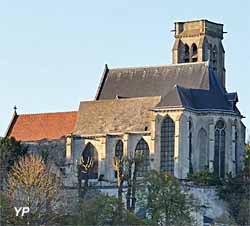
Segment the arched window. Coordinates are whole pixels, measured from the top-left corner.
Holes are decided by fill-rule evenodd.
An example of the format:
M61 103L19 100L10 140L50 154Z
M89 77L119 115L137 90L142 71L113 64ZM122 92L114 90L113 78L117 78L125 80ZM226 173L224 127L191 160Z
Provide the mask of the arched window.
M184 62L187 63L191 60L188 58L190 58L190 54L189 47L186 43L184 46Z
M237 171L239 171L238 168L238 146L237 148L238 144L238 134L237 127L235 124L235 132L234 137L235 141L234 146L235 144L235 151L234 155L235 153L234 159L235 157L235 173L236 175L240 172Z
M204 171L204 170L208 169L209 160L208 151L208 138L207 133L205 129L201 128L198 134L198 138L199 156L199 169L200 171Z
M135 151L135 156L140 158L142 161L139 165L138 171L137 172L137 176L144 176L147 171L148 171L150 166L149 157L149 147L145 140L142 138L137 144Z
M167 116L163 121L161 127L161 152L160 169L162 172L166 172L172 174L174 174L174 154L175 130L175 126L174 122L171 118Z
M122 140L119 140L116 145L115 148L115 156L119 158L120 160L123 156L123 144ZM117 178L117 171L115 171L114 174L115 174L115 178Z
M88 173L88 178L91 179L97 179L98 177L98 153L94 146L90 143L88 143L82 153L81 160L82 162L80 166L83 168L83 165L86 166L91 163L89 162L92 161L93 161L92 166L89 170ZM83 175L83 179L86 175L86 174L85 172Z
M115 150L115 156L119 158L120 160L123 156L123 142L120 140L119 140L116 145Z
M188 124L188 133L189 149L189 173L193 173L193 169L192 158L193 153L191 152L193 152L192 147L192 123L191 119L189 119Z
M192 62L197 62L198 58L197 52L198 53L197 45L194 43L193 43L191 48L192 50Z
M225 124L223 120L219 120L216 124L215 129L215 136L214 161L214 170L217 176L222 177L222 179L225 175L225 134Z

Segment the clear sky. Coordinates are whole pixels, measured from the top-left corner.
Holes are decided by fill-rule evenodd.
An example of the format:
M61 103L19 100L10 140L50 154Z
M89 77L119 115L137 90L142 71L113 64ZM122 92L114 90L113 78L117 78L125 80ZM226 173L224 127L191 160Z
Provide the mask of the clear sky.
M53 112L77 110L80 100L93 100L105 63L110 67L138 66L166 64L171 63L171 51L174 40L172 32L174 22L197 19L208 19L215 22L224 23L226 34L223 42L226 53L226 81L228 91L237 91L240 99L238 106L245 117L244 122L250 129L250 0L239 0L235 1L219 0L172 1L168 0L107 0L103 1L91 0L45 0L41 1L27 0L0 0L0 127L0 136L5 132L13 112L13 106L17 105L19 114L26 113Z

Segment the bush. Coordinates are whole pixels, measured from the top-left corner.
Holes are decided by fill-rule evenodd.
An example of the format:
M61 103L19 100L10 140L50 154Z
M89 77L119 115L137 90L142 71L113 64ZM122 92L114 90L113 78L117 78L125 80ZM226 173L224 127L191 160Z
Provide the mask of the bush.
M204 186L214 186L221 185L221 181L219 177L214 173L212 173L207 170L199 172L193 174L189 174L187 178L187 180L192 181L194 184Z
M250 175L248 172L243 171L241 174L233 178L230 174L229 176L218 189L219 193L219 197L228 203L228 209L230 214L235 220L239 225L247 226L250 225Z
M144 210L145 217L147 216L151 222L151 225L186 225L184 226L194 225L194 220L191 215L192 210L195 206L194 201L191 196L182 191L179 181L171 175L164 173L160 173L155 171L151 171L149 175L145 179L144 185L140 189L140 193L138 197L139 198L138 203L142 210Z
M123 205L122 208L121 213L118 213L119 209L118 208L118 199L113 196L109 196L96 190L92 191L88 190L80 201L80 209L79 214L74 216L70 216L64 217L63 224L64 225L80 226L93 225L111 226L112 225L125 225L146 225L147 221L139 218L134 214L125 209Z

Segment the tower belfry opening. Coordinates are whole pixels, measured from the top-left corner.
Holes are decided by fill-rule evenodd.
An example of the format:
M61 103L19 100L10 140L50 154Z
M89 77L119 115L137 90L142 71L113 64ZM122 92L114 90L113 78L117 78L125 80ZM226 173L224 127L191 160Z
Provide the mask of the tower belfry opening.
M197 21L177 22L175 24L175 41L172 52L173 64L185 63L194 62L200 62L209 61L211 67L215 72L221 82L222 86L225 87L225 63L224 57L225 53L222 42L223 38L223 24L216 23L205 20L195 20Z

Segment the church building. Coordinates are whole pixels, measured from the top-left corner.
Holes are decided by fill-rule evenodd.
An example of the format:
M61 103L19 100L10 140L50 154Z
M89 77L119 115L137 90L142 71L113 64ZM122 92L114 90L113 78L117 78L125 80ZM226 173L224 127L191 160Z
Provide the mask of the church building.
M245 141L245 127L242 121L243 116L237 107L238 97L237 93L228 92L225 85L226 76L225 65L225 53L222 42L224 33L222 24L215 23L205 20L196 20L198 21L175 22L175 40L172 51L172 64L168 65L120 68L109 68L106 64L94 100L81 102L78 111L74 112L25 115L19 115L15 112L7 132L6 136L15 138L29 144L32 150L37 150L46 144L53 156L60 156L61 160L58 164L68 179L74 184L77 180L75 172L82 157L91 156L94 160L90 175L90 179L94 181L102 178L111 182L116 180L112 164L113 156L131 155L137 152L142 154L144 160L138 173L140 177L152 169L171 174L180 179L185 179L190 171L197 172L208 170L215 173L222 178L229 173L236 175L242 167Z

